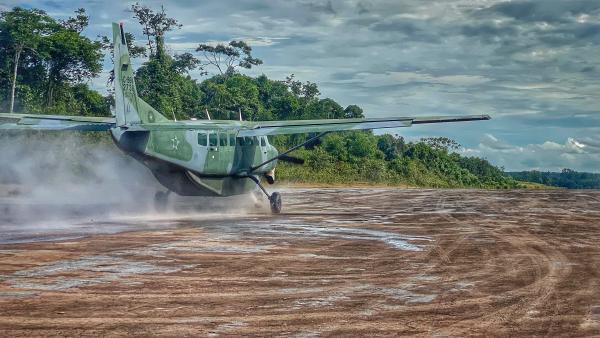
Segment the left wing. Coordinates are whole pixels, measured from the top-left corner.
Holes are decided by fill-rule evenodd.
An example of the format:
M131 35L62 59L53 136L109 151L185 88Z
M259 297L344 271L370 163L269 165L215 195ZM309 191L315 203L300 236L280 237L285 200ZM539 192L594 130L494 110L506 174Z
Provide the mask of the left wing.
M307 133L352 130L362 130L386 128L409 127L415 124L457 122L483 120L490 120L490 115L469 115L465 116L446 116L424 117L405 117L371 118L338 119L318 120L300 120L278 121L250 122L244 122L244 126L238 131L238 136L259 136L285 134Z
M0 130L51 130L82 131L105 131L115 126L115 118L111 117L92 117L74 116L52 115L16 114L0 113Z

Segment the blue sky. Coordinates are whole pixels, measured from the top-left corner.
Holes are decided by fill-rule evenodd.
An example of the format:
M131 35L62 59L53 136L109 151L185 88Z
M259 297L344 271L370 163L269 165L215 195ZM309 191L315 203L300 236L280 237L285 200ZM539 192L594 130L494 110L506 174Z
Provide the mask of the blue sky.
M166 37L171 53L190 51L199 43L244 39L252 45L257 56L264 60L264 64L248 73L254 75L262 73L279 80L292 73L301 81L317 82L323 97L331 97L343 105L354 104L361 106L369 117L386 116L491 114L492 121L407 128L393 131L411 140L431 136L449 136L463 145L462 153L484 157L508 170L538 169L559 170L566 167L583 171L600 172L600 1L579 0L563 1L546 0L526 1L464 0L431 1L415 0L354 1L282 0L203 1L181 0L177 1L141 1L145 5L158 9L163 3L168 14L178 19L184 26ZM84 33L94 38L99 34L110 35L110 21L120 21L142 41L141 29L128 10L133 2L79 1L0 1L0 8L6 9L17 5L41 8L56 17L67 17L78 7L87 8L92 23ZM97 89L105 90L105 74L91 82Z

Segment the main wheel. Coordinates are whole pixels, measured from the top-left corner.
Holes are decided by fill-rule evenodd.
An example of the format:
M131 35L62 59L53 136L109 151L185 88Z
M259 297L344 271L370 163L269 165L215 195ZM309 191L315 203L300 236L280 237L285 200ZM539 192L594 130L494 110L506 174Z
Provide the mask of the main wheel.
M281 212L282 206L282 201L280 193L276 192L273 192L269 198L271 210L273 214L278 214Z
M156 211L160 212L164 212L166 210L168 199L168 193L163 192L161 191L157 191L155 195L154 200L154 204Z

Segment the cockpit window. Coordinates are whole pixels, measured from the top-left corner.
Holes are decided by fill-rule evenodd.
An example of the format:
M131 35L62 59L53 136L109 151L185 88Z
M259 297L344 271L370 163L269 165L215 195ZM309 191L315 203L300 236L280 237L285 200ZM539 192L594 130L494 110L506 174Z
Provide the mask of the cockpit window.
M231 146L235 146L236 142L236 139L235 134L229 134L229 145Z
M267 137L263 137L259 138L261 139L261 146L264 147L266 146L266 142L265 138Z
M227 142L228 142L227 138L227 134L223 133L219 133L219 140L220 146L227 146Z

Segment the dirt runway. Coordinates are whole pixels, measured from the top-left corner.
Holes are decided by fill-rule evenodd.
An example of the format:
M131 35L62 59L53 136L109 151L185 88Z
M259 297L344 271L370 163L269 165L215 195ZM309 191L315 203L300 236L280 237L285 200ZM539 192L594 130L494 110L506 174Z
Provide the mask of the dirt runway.
M151 335L178 336L291 336L295 337L350 336L600 336L600 191L494 191L468 190L318 189L292 189L283 191L284 213L276 216L264 214L225 214L213 209L198 213L175 213L161 217L147 215L105 216L80 214L62 224L56 219L30 225L21 224L10 217L10 198L0 201L0 259L0 336L76 336Z

